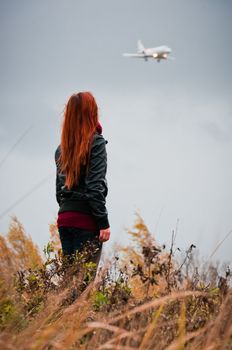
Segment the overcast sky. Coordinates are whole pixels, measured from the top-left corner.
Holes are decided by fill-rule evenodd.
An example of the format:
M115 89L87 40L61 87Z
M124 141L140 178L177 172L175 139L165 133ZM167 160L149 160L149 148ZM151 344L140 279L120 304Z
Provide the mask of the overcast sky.
M131 228L135 219L135 211L139 211L159 243L171 243L171 233L179 219L176 245L184 249L192 243L196 244L204 256L209 256L215 247L232 228L232 175L231 54L231 27L232 3L228 0L193 1L117 0L82 1L76 0L20 0L0 0L1 83L0 120L0 163L18 139L25 135L0 166L1 190L0 215L13 206L0 220L0 232L5 234L9 226L11 215L15 214L41 249L49 240L48 225L56 219L58 208L55 198L55 170L54 153L59 141L63 108L71 93L88 90L94 94L98 103L104 136L107 140L109 193L107 200L112 235L111 242L128 243L126 228ZM172 48L175 59L163 62L137 60L123 57L123 52L136 52L138 38L148 47L167 45ZM216 257L230 262L232 241L232 234L217 252ZM48 179L27 197L28 192L49 175ZM105 250L111 246L107 242ZM24 196L24 200L17 201Z

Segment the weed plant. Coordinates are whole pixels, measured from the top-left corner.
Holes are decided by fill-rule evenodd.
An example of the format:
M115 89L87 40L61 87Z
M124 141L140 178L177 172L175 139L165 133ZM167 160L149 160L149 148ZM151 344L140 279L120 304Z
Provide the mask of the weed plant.
M183 254L175 245L176 232L173 231L170 248L158 244L138 214L134 226L128 233L131 238L131 245L115 250L113 259L100 267L96 276L96 264L92 262L90 254L94 248L89 246L84 252L76 252L75 256L68 258L62 254L56 224L50 224L50 241L44 249L44 258L40 255L39 250L26 233L22 225L17 218L13 217L7 235L0 238L0 349L32 350L73 349L97 350L104 349L138 349L142 350L169 349L210 349L214 350L232 349L232 299L230 267L226 265L221 267L217 264L201 262L195 252L197 248L192 243Z

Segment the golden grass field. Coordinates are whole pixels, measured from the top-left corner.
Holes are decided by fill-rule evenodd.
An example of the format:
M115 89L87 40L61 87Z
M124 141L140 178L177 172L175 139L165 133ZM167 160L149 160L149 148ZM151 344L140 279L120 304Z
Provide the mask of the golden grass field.
M70 264L62 254L56 224L50 224L50 240L44 250L44 257L42 257L37 247L26 233L17 217L12 217L7 235L0 235L0 349L9 350L51 350L76 349L91 350L110 349L119 350L192 349L213 350L232 349L232 292L230 283L231 273L228 267L210 262L202 262L195 253L195 246L191 244L185 252L179 252L175 245L175 232L173 231L170 247L161 246L154 239L141 217L137 215L134 226L128 233L131 238L131 244L126 247L115 247L111 258L103 260L94 281L93 278L94 264L88 261L88 252L81 254L77 253L74 261Z

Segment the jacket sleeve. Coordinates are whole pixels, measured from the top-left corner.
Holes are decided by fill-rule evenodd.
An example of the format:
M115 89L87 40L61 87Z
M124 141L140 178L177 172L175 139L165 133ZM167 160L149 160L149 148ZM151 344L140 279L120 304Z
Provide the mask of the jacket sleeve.
M63 184L62 183L60 178L58 174L58 169L57 158L59 154L59 150L57 149L55 153L56 170L56 199L58 204L60 205L61 201L61 189Z
M58 204L60 205L60 199L61 201L60 194L61 186L58 175L58 171L56 169L56 199Z
M108 190L107 185L106 175L107 167L107 158L106 145L107 141L101 136L95 135L92 146L91 151L88 171L85 178L86 192L86 196L92 212L95 218L98 225L99 229L105 229L109 227L108 214L106 207L106 203L105 199L107 195Z

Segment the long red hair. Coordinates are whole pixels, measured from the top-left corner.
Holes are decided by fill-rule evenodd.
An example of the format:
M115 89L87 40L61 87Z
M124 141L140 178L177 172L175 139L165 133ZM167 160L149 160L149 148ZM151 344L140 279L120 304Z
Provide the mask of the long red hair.
M94 96L89 92L79 92L79 93L71 95L66 105L62 127L61 136L61 144L60 142L61 151L59 161L59 165L62 173L65 174L65 185L69 190L74 185L78 184L82 164L83 165L88 167L92 139L98 124L98 109Z

